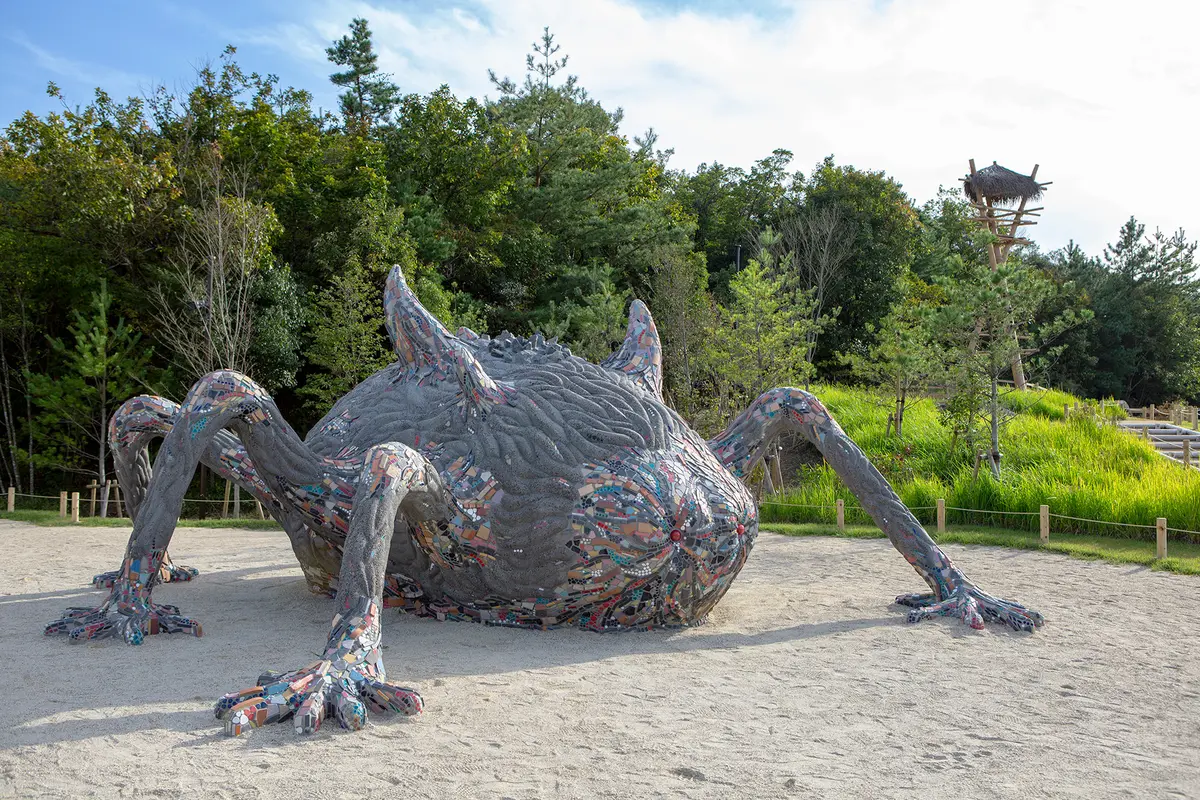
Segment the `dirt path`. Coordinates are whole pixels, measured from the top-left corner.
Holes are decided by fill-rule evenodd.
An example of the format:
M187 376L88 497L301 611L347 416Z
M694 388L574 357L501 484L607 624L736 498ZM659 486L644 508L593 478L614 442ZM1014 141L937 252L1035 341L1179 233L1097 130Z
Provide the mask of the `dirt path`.
M921 588L916 576L886 542L762 536L749 564L708 625L687 631L602 635L570 631L539 633L412 619L389 611L384 624L390 674L421 689L428 711L418 720L383 721L353 735L330 727L302 740L286 724L236 740L222 736L209 708L219 694L250 684L263 668L294 668L312 661L325 642L332 602L308 595L282 533L181 529L171 551L176 560L203 570L197 582L161 587L155 595L205 623L204 638L151 637L139 648L112 643L72 646L39 633L67 605L95 604L100 595L83 587L94 572L117 567L128 532L115 529L47 529L0 521L0 646L8 656L4 725L0 727L0 796L419 797L538 798L713 797L1200 797L1200 579L1037 553L951 546L947 551L987 590L1023 600L1047 614L1048 628L1030 637L992 627L980 635L947 620L908 626L890 597Z

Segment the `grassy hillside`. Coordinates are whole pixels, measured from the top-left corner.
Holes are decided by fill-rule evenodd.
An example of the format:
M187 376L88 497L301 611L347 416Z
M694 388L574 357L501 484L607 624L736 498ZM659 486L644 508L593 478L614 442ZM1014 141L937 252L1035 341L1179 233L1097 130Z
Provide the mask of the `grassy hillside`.
M885 434L891 398L870 390L825 385L814 390L923 522L933 523L936 498L943 497L949 507L1000 512L1037 512L1040 504L1049 504L1052 513L1081 518L1153 526L1157 517L1167 517L1169 527L1200 532L1200 471L1189 471L1157 454L1148 444L1123 431L1082 418L1063 419L1063 403L1073 404L1077 399L1059 392L1011 393L1004 402L1017 412L1002 431L1003 478L994 481L985 466L974 479L970 461L949 454L950 434L941 423L934 403L926 399L911 406L905 418L905 439ZM870 522L851 495L825 464L786 477L788 491L762 504L764 522L832 522L834 510L783 506L833 504L838 497L846 501L848 522ZM1136 538L1154 538L1153 530L1059 519L1052 519L1052 530ZM990 524L1037 530L1037 517L1006 513L971 513L950 510L948 523Z

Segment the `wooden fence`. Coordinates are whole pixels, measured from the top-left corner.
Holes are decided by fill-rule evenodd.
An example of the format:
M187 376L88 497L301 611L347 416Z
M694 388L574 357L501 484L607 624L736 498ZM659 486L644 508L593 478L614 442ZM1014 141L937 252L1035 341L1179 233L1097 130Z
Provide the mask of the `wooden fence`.
M89 494L89 512L87 517L97 518L97 504L99 503L99 518L124 518L127 511L118 481L108 481L102 485L94 481L85 487ZM232 519L240 519L242 501L238 484L226 480L224 500L211 500L200 498L185 498L184 503L218 503L222 505L220 518L230 518L231 498L232 493ZM60 519L70 516L72 522L79 523L81 519L81 492L62 491L58 494ZM11 485L7 490L7 512L16 512L16 497L36 499L54 500L55 496L19 493ZM253 499L258 519L267 519L260 501Z
M948 506L944 498L938 498L934 507L909 507L912 512L936 510L936 534L945 534L948 528L947 511L983 514L996 514L1006 516L1039 516L1039 542L1044 545L1050 543L1051 529L1051 518L1155 531L1157 558L1166 558L1168 551L1168 532L1191 536L1200 537L1200 531L1170 528L1166 517L1158 517L1154 525L1115 522L1082 518L1051 513L1049 504L1041 504L1038 511L1003 511L972 509ZM836 528L844 532L846 526L845 515L847 508L866 513L863 508L855 506L848 507L843 499L837 499L834 504L795 504L765 499L762 505L775 505L789 507L831 509L836 509ZM771 522L763 522L760 526L765 530L770 530Z

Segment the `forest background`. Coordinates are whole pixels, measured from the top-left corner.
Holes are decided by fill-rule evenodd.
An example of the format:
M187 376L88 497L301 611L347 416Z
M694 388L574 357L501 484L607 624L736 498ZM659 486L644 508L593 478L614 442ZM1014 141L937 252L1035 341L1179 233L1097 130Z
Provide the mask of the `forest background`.
M391 264L400 264L423 303L452 329L556 336L585 358L601 360L623 339L629 301L647 300L664 339L667 401L696 427L710 434L767 387L816 381L875 385L892 411L886 435L900 437L909 399L935 393L954 459L968 460L984 449L999 475L998 423L1005 412L996 395L1018 353L1031 380L1091 398L1113 397L1134 404L1200 401L1200 295L1195 244L1182 230L1163 234L1131 217L1101 254L1020 246L998 270L989 269L986 238L957 186L920 205L884 172L838 163L833 154L803 173L780 148L745 169L714 162L679 170L653 130L632 136L622 130L622 111L607 109L582 87L549 30L533 45L520 80L492 74L493 95L458 98L447 89L410 95L378 69L368 22L357 18L328 51L333 81L342 91L338 113L314 110L310 93L240 69L233 48L197 71L191 87L118 101L99 89L87 105L73 105L51 84L62 111L14 119L0 137L0 483L33 493L112 477L104 430L111 412L131 395L148 391L179 399L204 372L230 366L267 386L294 427L306 431L345 391L392 360L382 320L381 288Z

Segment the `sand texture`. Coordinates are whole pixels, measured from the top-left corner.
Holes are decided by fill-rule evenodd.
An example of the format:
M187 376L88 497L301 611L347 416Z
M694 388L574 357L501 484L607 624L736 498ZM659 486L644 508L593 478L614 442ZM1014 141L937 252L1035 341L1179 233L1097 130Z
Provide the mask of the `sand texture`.
M390 677L420 689L428 710L415 720L378 718L362 733L328 728L302 739L286 724L227 739L209 710L216 696L249 684L265 668L293 669L314 661L325 643L333 601L308 594L283 533L182 529L170 549L176 561L202 570L193 583L159 587L154 597L205 623L204 638L153 636L138 648L114 641L77 645L41 636L41 627L70 605L95 605L103 596L86 585L93 573L118 567L128 532L109 528L43 528L0 520L0 644L7 659L4 724L0 726L0 797L73 797L458 798L1002 797L1155 798L1200 796L1200 579L1029 552L951 545L949 555L987 591L1021 600L1047 614L1048 626L1031 637L992 626L981 634L945 619L908 626L893 596L924 587L888 542L761 536L748 565L706 626L683 631L601 635L576 631L532 632L410 618L389 609L383 623Z

